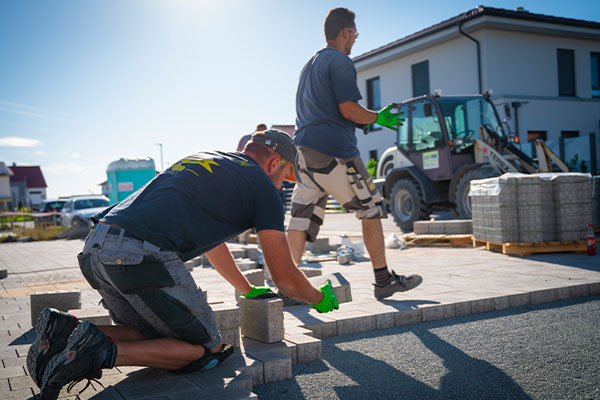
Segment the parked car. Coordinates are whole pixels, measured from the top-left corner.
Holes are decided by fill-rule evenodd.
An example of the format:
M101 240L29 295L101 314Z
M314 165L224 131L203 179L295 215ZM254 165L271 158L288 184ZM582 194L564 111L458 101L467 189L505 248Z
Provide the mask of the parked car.
M67 200L65 199L55 199L51 200L45 200L43 201L41 206L39 212L44 213L52 212L56 212L56 211L60 212Z
M88 196L71 197L64 205L61 211L61 224L67 228L82 227L91 228L93 224L92 225L91 217L109 206L109 200L105 196L97 195L92 195Z

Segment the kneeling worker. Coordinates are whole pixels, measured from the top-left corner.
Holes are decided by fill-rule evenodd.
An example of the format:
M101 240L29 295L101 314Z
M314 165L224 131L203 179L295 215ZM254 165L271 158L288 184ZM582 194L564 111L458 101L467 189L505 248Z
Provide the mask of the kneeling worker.
M78 257L82 272L91 286L99 292L116 326L96 326L86 321L80 322L72 315L48 308L40 314L36 327L37 339L28 352L27 365L30 374L40 388L42 399L56 399L62 387L70 382L101 377L101 369L123 366L147 366L177 371L182 373L212 368L232 354L233 346L223 343L205 296L183 263L205 252L214 268L247 298L275 296L268 287L252 287L237 266L225 241L252 227L256 228L265 260L275 284L286 295L309 303L320 312L328 312L339 307L329 284L319 289L313 287L292 259L284 231L284 212L277 192L284 179L295 179L297 151L290 137L279 130L256 132L241 153L211 152L198 153L181 160L123 201L94 216L96 225L87 238L83 251Z

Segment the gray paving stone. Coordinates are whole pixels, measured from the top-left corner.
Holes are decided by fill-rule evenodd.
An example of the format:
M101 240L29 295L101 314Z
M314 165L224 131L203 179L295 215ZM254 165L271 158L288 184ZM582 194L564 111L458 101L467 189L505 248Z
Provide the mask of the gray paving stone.
M255 394L239 385L228 385L227 387L221 388L213 387L207 390L198 388L193 390L170 395L169 394L168 400L188 400L192 399L221 400L236 400L255 399L259 398Z
M237 265L240 270L240 271L244 271L256 269L257 267L257 262L250 259L237 259L236 262Z
M239 349L241 341L240 328L238 327L239 328L227 329L225 330L221 329L220 331L221 337L224 343L230 344Z
M507 296L502 296L494 298L494 309L497 310L502 310L506 309L510 307L509 297Z
M493 298L488 298L486 299L479 299L471 301L471 306L472 314L476 314L489 312L494 310L495 308L495 299Z
M148 380L138 383L129 383L125 380L116 385L115 388L120 394L128 400L132 400L143 399L161 394L169 395L193 390L198 387L190 380L186 376L178 379L168 379Z
M561 287L557 289L557 300L565 300L570 298L571 296L570 288L568 287Z
M19 358L14 358L2 359L5 368L13 367L17 366L24 367L26 366L26 357L21 357Z
M243 339L243 345L244 351L252 353L253 351L268 350L275 350L287 356L291 357L292 364L296 364L298 361L298 352L296 344L286 340L269 344L261 342L245 337Z
M440 304L422 308L422 321L424 322L437 320L451 318L455 317L455 308L454 304Z
M580 285L570 286L570 293L572 298L579 297L589 296L590 295L590 291L589 284L584 284Z
M332 250L330 245L329 242L329 238L327 237L324 237L320 238L316 238L314 242L307 242L306 245L306 250L311 252L314 253L326 253Z
M374 330L376 329L376 317L365 312L361 311L350 311L348 312L331 315L331 317L337 321L337 335L343 335Z
M258 258L259 251L258 246L254 246L250 245L251 246L246 247L246 255L247 259L249 259L255 262L257 262L259 257Z
M342 273L336 272L336 273L319 276L320 277L309 278L309 281L316 287L321 287L326 284L330 280L332 284L333 292L337 299L340 304L352 301L351 286L347 279L343 277Z
M32 397L34 393L31 388L24 388L26 389L21 389L14 391L4 391L0 392L2 396L2 400L17 400L32 399Z
M600 282L589 283L589 295L592 296L600 294Z
M253 351L252 353L248 353L251 357L263 362L264 372L264 383L274 382L287 379L291 379L292 375L292 363L290 357L282 354L280 352L273 350L263 350L259 351Z
M242 271L243 276L244 275L251 285L258 286L265 286L265 270L256 268L257 269L253 269ZM239 297L242 293L235 289L234 288L235 296L235 301L237 302Z
M31 326L35 326L39 314L45 307L51 307L66 312L70 309L77 309L81 308L81 291L78 290L74 291L64 291L59 291L34 293L30 295L31 309Z
M322 344L320 339L319 339L304 335L289 335L291 336L286 336L286 340L295 344L297 348L297 363L304 363L312 361L319 360L322 358Z
M24 345L21 345L11 346L16 352L19 358L20 357L26 357L27 355L28 349L29 351L30 345L28 344Z
M242 248L237 248L233 249L230 249L230 251L234 259L242 258L246 258L247 256L247 254L246 249Z
M322 272L320 269L309 267L301 267L300 269L303 271L307 278L317 277L318 276L322 276Z
M472 313L472 305L471 301L466 301L464 302L459 302L455 303L455 314L458 318L458 316L462 316L471 315Z
M537 304L556 301L558 297L558 289L546 289L544 290L539 290L530 292L531 300L531 304Z
M400 310L395 316L395 322L396 326L401 326L413 324L422 322L422 309L418 309Z
M0 379L18 377L27 375L26 374L25 369L21 366L15 366L17 367L1 368L0 369Z
M211 306L213 312L213 316L217 324L218 330L227 330L232 329L239 328L241 323L240 309L236 306L224 304L215 304Z
M93 397L94 400L124 400L124 399L114 387L110 386L100 392L95 394ZM156 398L159 399L161 398Z
M283 311L283 301L280 299L248 299L241 297L239 299L241 318L241 335L267 343L273 343L283 340L284 336Z
M397 312L387 311L383 311L375 313L376 321L376 329L378 330L391 328L396 325L395 321Z
M327 321L322 321L315 323L305 325L306 328L312 331L313 337L321 339L338 335L337 330L337 322L333 320L325 320Z
M92 307L90 308L85 308L67 310L69 311L67 312L77 317L81 321L86 320L96 325L114 325L114 324L109 314L108 310L102 307Z
M526 305L529 305L531 301L530 298L530 294L528 293L519 293L521 294L516 294L508 296L509 298L509 302L510 308L514 308L519 307Z
M19 376L17 377L12 377L8 378L11 390L16 390L36 387L36 385L32 378L29 376Z

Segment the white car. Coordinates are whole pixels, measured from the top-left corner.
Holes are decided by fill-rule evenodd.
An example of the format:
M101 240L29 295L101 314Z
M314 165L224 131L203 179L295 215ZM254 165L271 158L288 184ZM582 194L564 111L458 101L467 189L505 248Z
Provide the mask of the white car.
M79 225L91 228L92 224L91 217L97 213L102 211L109 206L109 200L105 196L97 195L92 195L88 196L83 196L71 197L64 205L61 211L61 224L67 228L70 228Z

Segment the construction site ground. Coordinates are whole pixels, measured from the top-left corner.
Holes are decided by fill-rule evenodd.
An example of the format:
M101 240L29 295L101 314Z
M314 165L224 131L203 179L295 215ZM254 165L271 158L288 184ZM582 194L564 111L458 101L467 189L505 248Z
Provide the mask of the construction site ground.
M338 343L357 333L462 316L600 294L600 255L592 256L570 252L564 253L536 254L527 257L511 256L472 247L424 247L387 250L388 266L400 274L418 273L423 276L423 284L417 288L378 302L373 295L373 273L367 257L343 266L332 260L311 266L322 270L323 274L339 272L351 283L352 302L341 304L339 310L328 314L319 314L308 306L298 305L284 308L286 335L309 334L316 338L339 336ZM25 362L28 348L36 338L31 323L29 294L60 290L81 290L82 308L96 306L100 298L89 286L79 271L76 256L83 246L82 240L0 244L0 270L7 269L8 276L0 280L0 399L27 399L40 392L26 371ZM182 376L151 368L119 367L105 372L100 381L105 388L95 383L81 394L76 393L85 383L78 384L71 393L61 392L63 398L129 399L256 398L252 390L260 384L252 374L243 342L235 356L214 370ZM235 306L234 289L211 268L195 267L192 273L199 286L207 292L209 303ZM329 237L332 244L341 243L340 235L354 236L353 241L359 242L360 224L351 214L328 214L319 237ZM399 233L392 220L384 220L384 234ZM255 364L263 363L262 378L267 378L267 361L254 360ZM291 363L293 357L281 357L278 362ZM247 368L237 368L245 364Z

